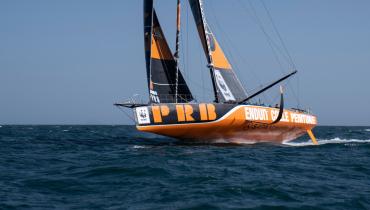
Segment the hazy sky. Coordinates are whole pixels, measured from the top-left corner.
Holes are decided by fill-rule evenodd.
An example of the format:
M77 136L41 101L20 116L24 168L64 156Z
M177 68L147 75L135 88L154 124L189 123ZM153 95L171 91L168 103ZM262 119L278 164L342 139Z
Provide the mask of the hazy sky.
M39 0L0 0L0 124L130 124L129 119L112 104L137 93L142 95L143 100L147 100L147 87L145 73L142 26L142 0L112 0L108 1L88 0L65 0L61 1ZM304 1L288 0L264 0L284 41L299 70L299 76L286 83L288 107L296 106L299 98L300 107L309 108L316 114L321 125L370 125L370 0L344 0L308 0ZM282 66L278 63L271 48L254 15L253 7L265 30L277 45L281 44L259 0L205 0L205 12L215 34L247 90L251 91L291 70L283 58L282 53L277 53ZM183 0L182 68L189 85L199 100L210 100L210 91L209 76L206 63L187 3ZM175 24L175 0L157 0L156 4L158 15L170 45L174 48ZM278 89L274 88L260 98L268 103L276 103Z

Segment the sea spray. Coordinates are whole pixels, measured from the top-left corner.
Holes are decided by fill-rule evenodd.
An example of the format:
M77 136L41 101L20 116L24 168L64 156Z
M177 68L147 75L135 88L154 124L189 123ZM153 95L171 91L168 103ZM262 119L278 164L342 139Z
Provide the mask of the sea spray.
M332 139L317 139L319 145L332 144L338 144L355 143L370 143L370 138L369 140L351 139L346 139L334 138ZM304 142L296 142L292 141L288 142L283 142L284 145L293 146L317 146L313 144L311 140L308 140Z

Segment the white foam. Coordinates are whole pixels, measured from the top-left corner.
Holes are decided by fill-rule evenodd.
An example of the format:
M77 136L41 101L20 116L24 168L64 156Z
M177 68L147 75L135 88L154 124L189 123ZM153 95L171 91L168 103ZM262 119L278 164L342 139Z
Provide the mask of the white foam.
M63 132L68 132L70 130L63 130Z
M147 148L145 146L135 145L132 147L135 149L140 149Z
M225 139L220 138L218 139L212 140L211 143L216 144L231 144L229 143L234 144L253 144L257 143L256 141L252 140L241 139L237 138Z
M370 132L370 129L365 129L365 131ZM0 127L1 127L1 126L0 125Z
M370 139L368 140L350 139L341 139L337 137L338 138L328 139L319 139L317 140L319 145L332 144L338 144L355 143L370 143ZM311 140L306 141L308 142L283 142L284 145L293 146L312 146L313 144Z
M0 124L0 129L2 127Z

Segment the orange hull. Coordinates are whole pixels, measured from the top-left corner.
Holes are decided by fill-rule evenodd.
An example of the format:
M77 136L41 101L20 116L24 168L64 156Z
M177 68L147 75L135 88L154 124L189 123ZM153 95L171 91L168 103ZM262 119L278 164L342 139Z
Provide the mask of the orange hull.
M163 123L164 119L160 119L162 123L143 125L138 124L137 129L141 131L148 132L171 137L183 140L191 141L210 142L216 142L218 141L236 143L261 142L271 142L280 143L293 140L301 136L316 126L317 120L315 116L291 110L284 110L284 115L280 122L272 125L268 124L272 122L277 115L278 109L274 108L257 106L243 105L238 105L233 107L223 115L212 121L202 122L195 119L191 122L171 123ZM189 116L198 115L193 109ZM214 113L208 114L208 116L217 115L217 110ZM152 113L158 108L151 106ZM185 118L186 120L186 108L184 111ZM168 114L167 107L166 110L165 114ZM215 110L220 107L215 106ZM182 119L178 115L177 119ZM161 105L160 108L167 105ZM177 108L177 116L179 110ZM170 106L169 110L172 110ZM209 108L207 110L213 110ZM192 105L197 106L198 104Z

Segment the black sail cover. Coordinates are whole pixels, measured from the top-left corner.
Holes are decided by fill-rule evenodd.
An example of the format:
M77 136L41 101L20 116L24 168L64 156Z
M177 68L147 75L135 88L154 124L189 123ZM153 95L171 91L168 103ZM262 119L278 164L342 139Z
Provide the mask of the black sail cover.
M245 90L238 79L224 53L216 39L214 35L211 31L206 21L205 14L204 16L203 1L201 0L189 0L189 1L201 42L203 47L209 64L212 69L212 78L214 81L217 94L217 100L220 102L237 102L242 100L246 98L247 94Z
M177 68L176 62L172 53L168 45L165 37L160 25L155 11L153 7L153 0L144 0L144 36L145 52L147 75L150 98L150 103L181 103L193 101L193 97L181 73ZM177 86L177 95L176 92L176 84ZM176 78L178 82L176 83Z

